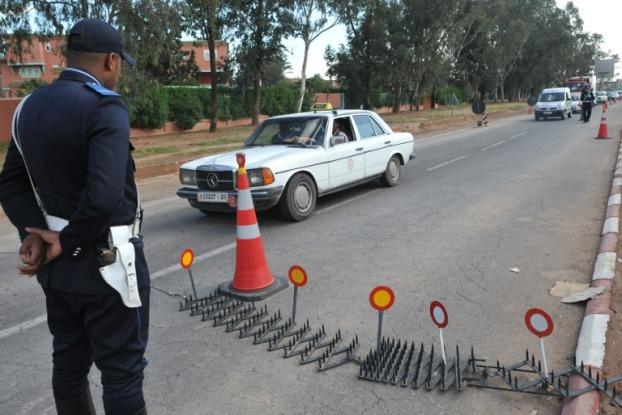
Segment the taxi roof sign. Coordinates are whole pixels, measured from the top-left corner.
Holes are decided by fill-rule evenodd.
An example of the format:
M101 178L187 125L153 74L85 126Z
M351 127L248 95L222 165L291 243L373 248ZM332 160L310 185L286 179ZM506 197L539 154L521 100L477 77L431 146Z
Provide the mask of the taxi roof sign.
M369 295L369 300L372 307L378 311L384 311L388 309L393 305L395 298L394 291L393 293L392 289L386 286L378 286L371 291Z
M294 286L299 287L303 286L307 283L308 279L306 271L302 267L298 265L293 265L289 270L288 275L290 280Z
M331 104L327 102L318 102L311 105L311 109L312 111L323 110L332 110L333 108Z
M189 269L191 267L194 260L194 255L195 257L193 250L189 248L188 248L184 250L183 250L180 256L180 263L181 267L185 269Z

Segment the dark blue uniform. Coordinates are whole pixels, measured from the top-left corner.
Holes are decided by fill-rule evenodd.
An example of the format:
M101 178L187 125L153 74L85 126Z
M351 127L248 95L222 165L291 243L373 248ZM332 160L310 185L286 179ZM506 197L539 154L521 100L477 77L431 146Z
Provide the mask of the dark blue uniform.
M102 373L104 405L107 413L134 414L144 406L142 391L143 372L146 362L143 356L148 334L149 276L140 236L131 240L137 250L135 260L142 307L129 309L123 305L121 298L100 276L97 260L97 250L106 247L109 226L128 225L134 221L138 202L129 134L128 110L119 95L100 86L96 79L81 71L66 69L52 85L35 91L23 106L17 127L24 160L12 141L0 177L0 203L22 238L26 236L25 227L48 228L36 201L24 165L25 160L47 214L70 220L60 234L63 256L42 267L37 276L46 294L49 327L53 337L53 386L55 399L71 399L88 388L86 375L94 361Z

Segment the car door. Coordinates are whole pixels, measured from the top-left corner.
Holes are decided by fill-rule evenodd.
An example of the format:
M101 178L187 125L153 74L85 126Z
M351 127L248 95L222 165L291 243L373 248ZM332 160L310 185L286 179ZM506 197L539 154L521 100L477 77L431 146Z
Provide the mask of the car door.
M390 155L391 147L391 141L389 136L377 122L369 114L362 114L353 116L355 126L364 148L365 156L365 178L382 173L385 169Z
M352 133L348 142L340 144L331 145L330 139L327 145L327 150L329 170L329 183L331 189L343 186L364 179L364 148L361 142L356 135L353 128L348 128ZM350 117L339 117L351 127L352 121ZM330 131L332 131L332 124Z

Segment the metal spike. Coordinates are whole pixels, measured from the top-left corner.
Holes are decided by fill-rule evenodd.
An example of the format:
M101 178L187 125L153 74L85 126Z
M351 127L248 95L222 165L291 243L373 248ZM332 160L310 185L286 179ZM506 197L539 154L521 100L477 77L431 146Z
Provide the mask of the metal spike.
M597 385L600 384L600 374L598 371L596 374L596 381Z
M542 361L538 360L538 373L541 373L542 369L541 371L541 362Z
M526 354L525 361L529 361L529 352L527 348L525 352Z
M604 390L606 393L608 386L608 381L609 380L605 379L604 384Z
M585 372L584 371L584 363L582 360L580 365L581 373Z
M554 371L551 371L550 374L550 379L551 379L550 383L554 385L554 381L555 377L554 375Z
M592 377L592 373L591 366L588 366L588 375L591 381Z
M514 390L518 390L518 379L515 375L514 380Z

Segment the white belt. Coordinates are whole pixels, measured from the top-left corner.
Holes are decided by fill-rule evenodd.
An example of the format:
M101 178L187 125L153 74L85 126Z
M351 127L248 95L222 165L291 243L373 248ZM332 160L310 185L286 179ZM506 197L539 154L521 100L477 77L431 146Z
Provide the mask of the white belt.
M99 268L100 273L105 281L120 294L123 302L127 307L132 308L140 307L142 304L139 296L135 263L135 249L130 239L138 236L138 231L140 227L140 221L136 220L132 225L111 226L109 233L109 248L116 248L116 261L109 265ZM69 222L65 219L49 215L46 215L46 221L49 229L53 231L59 232L66 227Z

